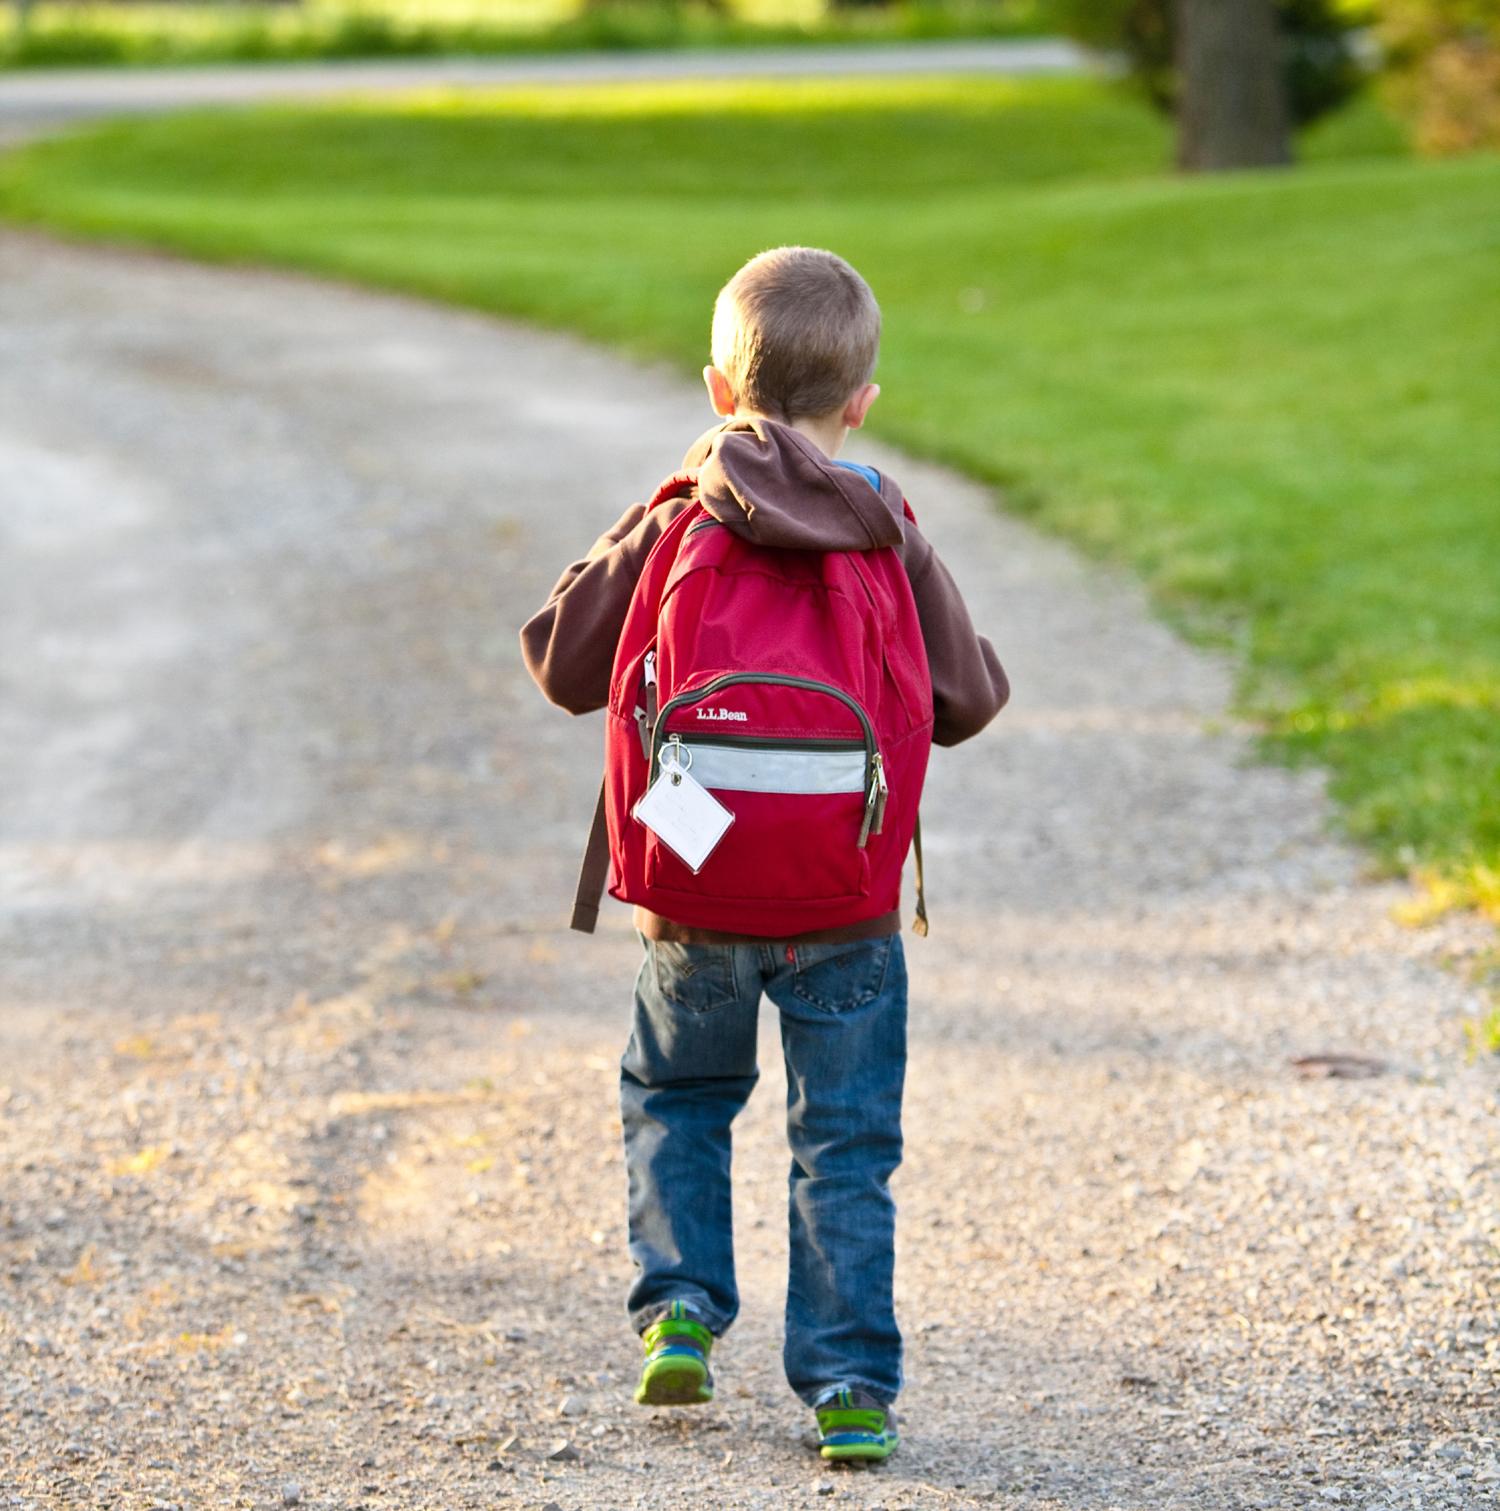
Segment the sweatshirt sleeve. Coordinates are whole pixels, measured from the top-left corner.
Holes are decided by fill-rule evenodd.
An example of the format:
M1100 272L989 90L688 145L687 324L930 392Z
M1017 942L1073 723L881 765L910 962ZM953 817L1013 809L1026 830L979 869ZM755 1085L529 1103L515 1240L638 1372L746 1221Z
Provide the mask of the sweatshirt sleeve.
M934 549L911 523L906 530L905 558L928 657L934 698L934 744L951 747L975 735L986 726L1007 703L1010 691L1007 676L989 639L977 633L956 584Z
M683 504L670 502L652 509L635 503L596 541L585 556L566 567L543 607L519 631L523 656L530 674L549 701L576 715L606 706L615 653L636 583L652 546Z

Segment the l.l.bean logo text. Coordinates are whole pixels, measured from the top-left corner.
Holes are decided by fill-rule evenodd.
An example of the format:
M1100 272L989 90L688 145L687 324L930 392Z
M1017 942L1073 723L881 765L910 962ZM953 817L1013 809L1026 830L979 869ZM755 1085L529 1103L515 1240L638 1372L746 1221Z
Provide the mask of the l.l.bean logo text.
M707 708L699 706L696 711L698 721L734 721L745 722L747 718L747 713L743 711L720 708Z

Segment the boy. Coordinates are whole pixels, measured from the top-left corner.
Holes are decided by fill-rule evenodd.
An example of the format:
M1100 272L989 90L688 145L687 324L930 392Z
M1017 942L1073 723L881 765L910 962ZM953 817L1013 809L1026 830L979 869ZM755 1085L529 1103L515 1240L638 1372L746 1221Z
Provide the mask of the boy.
M900 1108L905 1064L906 978L898 912L887 897L872 897L869 915L830 929L794 929L778 937L693 927L637 906L634 920L645 950L621 1077L630 1249L636 1272L627 1307L647 1353L636 1399L644 1404L685 1404L712 1399L709 1351L738 1313L731 1235L730 1127L756 1082L756 1018L763 992L780 1010L789 1088L791 1257L783 1360L791 1387L817 1415L824 1458L884 1459L898 1443L893 1403L901 1387L901 1340L892 1309L894 1210L888 1184L901 1156ZM859 273L830 251L784 246L751 259L722 289L714 309L711 365L703 372L713 409L725 422L696 441L683 462L693 489L648 509L636 504L563 575L545 606L521 631L527 665L546 697L574 714L601 708L609 697L615 651L647 556L677 515L694 505L778 562L788 553L896 551L909 582L932 688L932 743L950 746L979 732L1006 702L1009 686L990 642L977 635L947 570L911 521L899 488L872 468L835 460L851 428L861 427L880 389L872 381L880 329L879 306Z

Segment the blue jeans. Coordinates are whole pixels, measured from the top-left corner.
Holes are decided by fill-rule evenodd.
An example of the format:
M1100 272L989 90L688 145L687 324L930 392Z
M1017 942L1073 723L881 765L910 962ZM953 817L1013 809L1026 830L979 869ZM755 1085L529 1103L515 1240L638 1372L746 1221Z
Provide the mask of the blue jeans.
M621 1100L628 1181L629 1245L637 1273L627 1303L638 1333L680 1300L717 1336L730 1326L738 1311L732 1240L731 1124L756 1084L757 1015L763 992L779 1008L787 1077L787 1129L790 1148L790 1263L783 1363L792 1388L809 1406L833 1386L861 1387L888 1404L901 1390L901 1340L893 1310L894 1208L888 1182L901 1159L907 977L901 938L891 936L851 943L790 946L783 944L686 945L648 940L636 987L632 1033L621 1063Z

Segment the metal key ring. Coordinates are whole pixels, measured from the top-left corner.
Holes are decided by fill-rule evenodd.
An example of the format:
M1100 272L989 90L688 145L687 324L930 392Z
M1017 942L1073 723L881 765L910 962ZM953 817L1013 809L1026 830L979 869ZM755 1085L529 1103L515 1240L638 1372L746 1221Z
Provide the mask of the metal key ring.
M664 771L674 767L679 771L684 772L690 770L693 760L693 751L689 748L676 743L668 743L663 746L658 755L658 760ZM668 761L669 754L673 757L672 762Z

